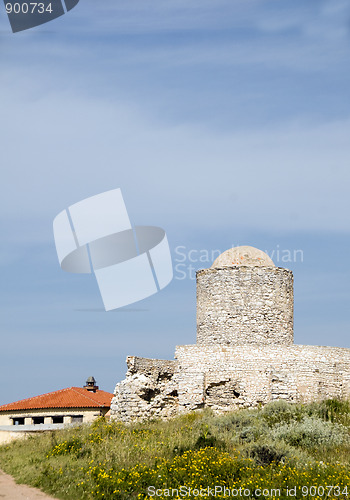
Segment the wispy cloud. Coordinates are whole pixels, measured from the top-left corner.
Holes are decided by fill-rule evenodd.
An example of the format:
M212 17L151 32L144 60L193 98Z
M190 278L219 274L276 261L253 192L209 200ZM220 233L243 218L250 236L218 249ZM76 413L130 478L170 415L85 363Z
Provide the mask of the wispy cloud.
M263 228L276 228L349 231L348 208L349 163L350 152L348 143L350 120L337 121L319 125L307 120L264 129L222 132L194 124L171 126L151 119L124 103L86 99L67 92L57 93L28 102L12 100L11 110L2 126L1 134L4 139L3 156L7 167L2 180L3 191L2 200L12 221L21 216L51 219L63 208L83 198L114 187L121 187L133 211L132 216L161 220L163 224L187 225L199 227L233 224L231 213L236 213L235 224Z

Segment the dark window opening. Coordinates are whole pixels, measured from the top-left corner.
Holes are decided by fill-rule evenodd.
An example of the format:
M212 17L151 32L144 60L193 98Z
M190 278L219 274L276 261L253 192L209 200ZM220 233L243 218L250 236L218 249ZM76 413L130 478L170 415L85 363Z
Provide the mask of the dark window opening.
M44 417L33 417L33 424L36 425L40 424L44 424Z
M55 424L63 424L64 420L64 417L62 416L53 416L52 419L52 423Z
M24 425L25 421L25 419L23 418L13 418L13 425Z
M74 423L82 423L83 421L83 416L79 415L77 416L72 416L71 418L71 422Z

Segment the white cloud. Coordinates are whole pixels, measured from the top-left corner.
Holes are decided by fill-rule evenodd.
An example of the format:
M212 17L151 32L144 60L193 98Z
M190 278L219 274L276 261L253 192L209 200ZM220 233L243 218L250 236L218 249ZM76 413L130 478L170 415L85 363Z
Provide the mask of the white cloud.
M329 21L332 31L345 23L346 5L340 1L323 1L309 11L304 3L288 9L294 15L285 17L282 3L258 2L252 3L223 0L215 4L210 1L171 2L138 0L134 2L81 3L67 16L67 31L87 16L78 41L55 34L21 34L22 38L6 38L3 69L5 77L0 89L3 102L1 129L3 161L5 165L2 200L9 218L15 222L17 238L20 221L37 219L35 228L22 223L22 237L36 240L42 226L68 205L93 194L121 186L135 221L154 222L154 216L164 225L203 227L234 224L255 228L278 230L348 230L349 136L350 120L345 110L342 118L328 120L322 115L333 114L333 107L295 113L294 118L285 117L275 102L276 82L271 90L258 86L261 78L268 82L271 69L283 79L280 101L293 108L293 102L288 103L289 95L301 72L318 74L320 81L336 68L339 73L347 56L347 46L335 38L330 42L318 27ZM103 27L107 33L114 21L112 12L129 33L150 33L163 17L169 24L159 25L159 29L183 30L182 18L187 17L188 29L207 29L204 39L194 36L184 44L178 34L162 45L162 39L154 39L152 43L142 43L147 39L108 37L100 43L98 36ZM238 87L221 92L220 85L210 90L211 79L219 69L231 81L239 80L241 67L251 70ZM250 112L253 116L255 102L273 116L268 126L240 125ZM241 26L244 30L229 37L209 36L223 21L234 31ZM197 98L199 107L213 103L205 117L192 117L189 108ZM185 91L174 85L170 93L166 85L174 78L181 80L184 74L190 81ZM202 74L192 81L195 69L205 65L208 84L203 91ZM337 88L321 87L330 103ZM95 22L96 28L86 42L82 31L88 31ZM310 93L301 91L300 99L307 106ZM177 109L181 110L179 120L170 118ZM99 11L98 17L91 18L92 6ZM217 127L222 115L227 118ZM246 89L253 79L256 85ZM228 121L231 112L236 114Z
M149 119L125 103L86 100L66 92L29 102L19 101L12 96L12 105L0 132L4 142L2 153L6 166L2 182L2 199L8 219L33 218L50 220L63 208L85 197L116 187L121 187L134 222L162 220L163 225L188 226L201 228L234 225L273 230L325 230L346 231L350 230L348 217L349 207L348 187L350 180L349 162L350 158L349 136L350 120L317 125L300 121L263 130L217 132L210 129L194 125L168 126Z

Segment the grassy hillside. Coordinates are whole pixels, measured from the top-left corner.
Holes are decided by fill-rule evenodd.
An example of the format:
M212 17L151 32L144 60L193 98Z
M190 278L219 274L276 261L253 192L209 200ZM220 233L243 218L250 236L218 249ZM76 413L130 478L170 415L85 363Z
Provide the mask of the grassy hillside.
M108 423L102 418L92 424L49 433L0 447L0 467L19 481L38 487L60 499L76 500L91 499L112 499L121 500L155 498L161 499L172 498L314 498L329 499L350 498L350 403L333 400L307 405L293 405L280 401L255 410L242 410L217 417L208 411L192 413L167 422L151 421L127 426L116 422Z

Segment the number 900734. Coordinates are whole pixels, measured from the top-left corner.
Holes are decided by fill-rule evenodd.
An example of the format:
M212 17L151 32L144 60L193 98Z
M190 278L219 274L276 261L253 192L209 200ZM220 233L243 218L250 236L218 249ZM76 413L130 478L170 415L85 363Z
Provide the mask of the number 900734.
M31 14L35 13L40 14L44 14L45 12L52 13L53 10L50 2L46 7L44 3L37 3L32 2L28 3L16 3L12 4L7 2L5 6L7 14L26 14L30 13Z

